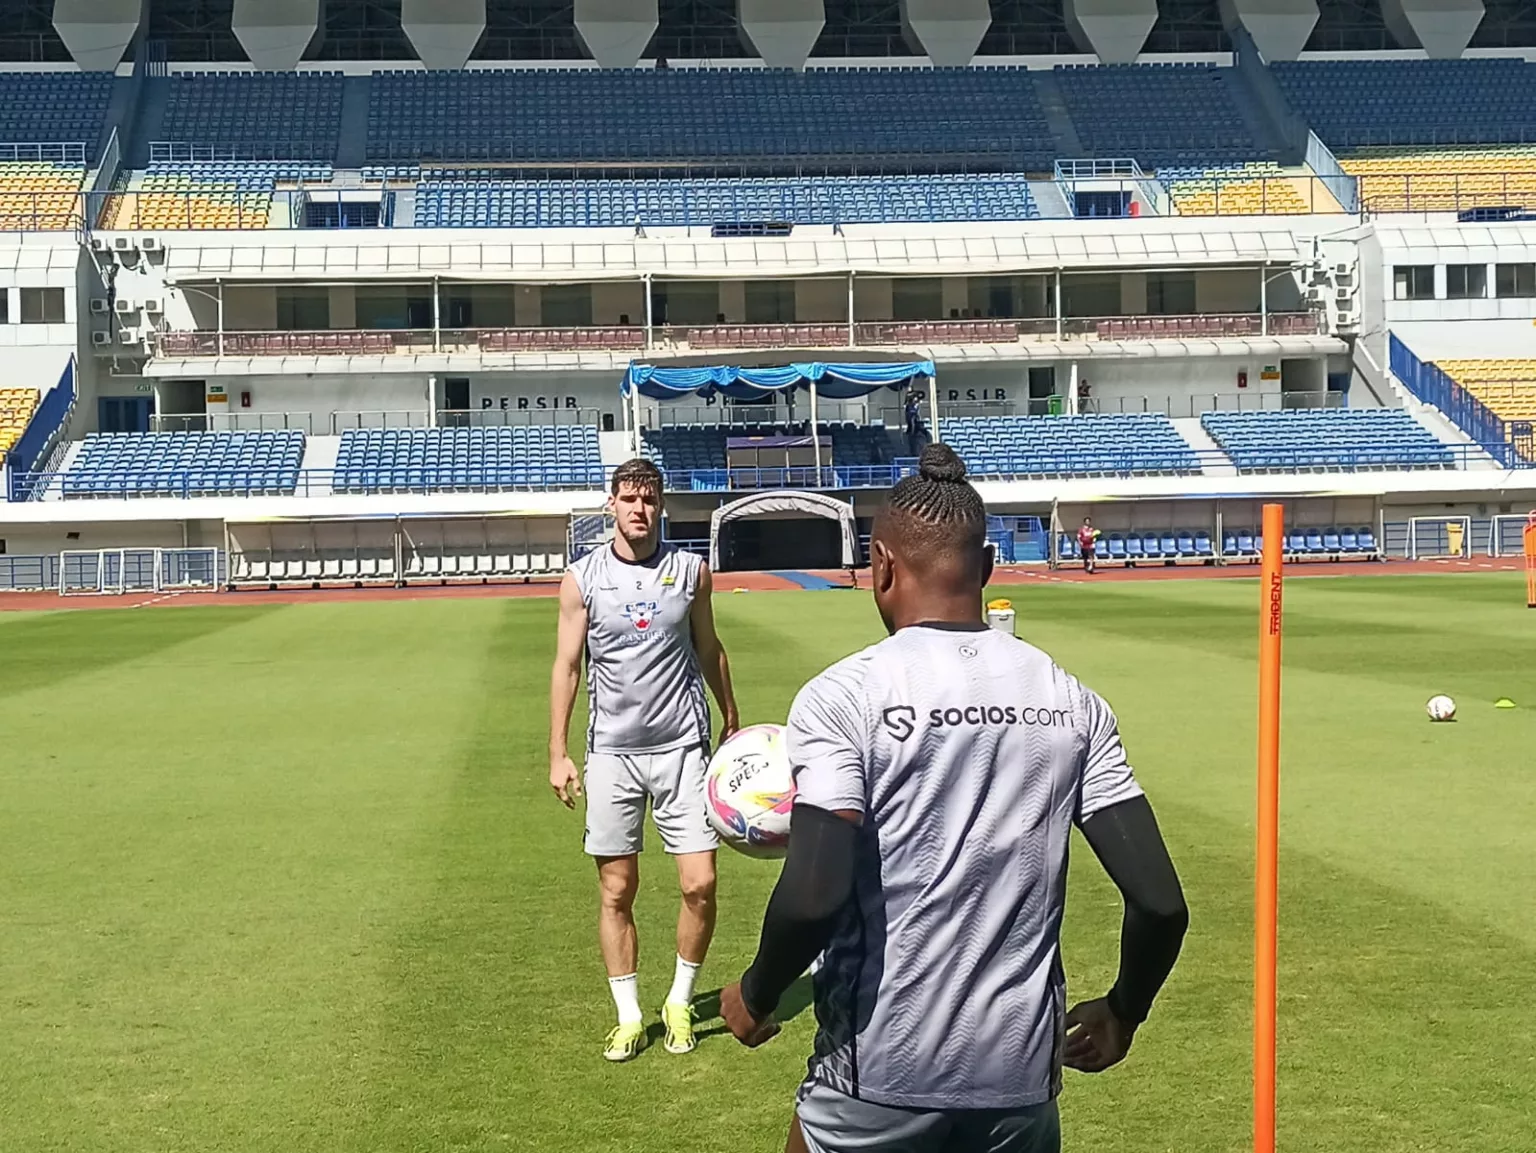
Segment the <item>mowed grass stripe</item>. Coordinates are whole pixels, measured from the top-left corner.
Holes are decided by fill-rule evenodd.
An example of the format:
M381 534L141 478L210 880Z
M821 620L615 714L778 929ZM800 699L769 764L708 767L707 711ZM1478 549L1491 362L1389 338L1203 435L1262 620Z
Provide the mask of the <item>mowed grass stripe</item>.
M88 1150L331 1149L354 1127L348 1103L356 1091L360 1036L380 994L379 943L392 926L395 903L413 887L409 849L440 800L443 752L464 732L462 701L473 701L481 634L471 610L455 604L303 606L251 615L198 639L159 650L135 634L219 621L226 609L68 615L77 646L112 634L149 653L0 703L12 748L49 749L51 778L5 772L8 804L0 815L0 926L7 944L0 960L8 1023L0 1038L7 1148Z
M0 722L25 720L10 755L32 763L69 730L75 763L116 765L63 792L26 780L24 814L0 817L0 869L41 857L17 894L0 889L0 986L19 1023L0 1039L0 1060L21 1090L0 1095L0 1146L48 1150L614 1150L777 1150L812 1038L812 1014L803 1012L764 1050L745 1052L708 1020L698 1053L674 1059L655 1046L631 1066L608 1067L597 1054L612 1013L595 942L595 871L580 851L581 817L558 808L546 786L544 744L555 605L535 600L308 605L100 673L147 732L126 744L55 692L0 699ZM1502 713L1462 692L1458 725L1430 726L1417 679L1445 674L1462 625L1502 611L1512 638L1529 623L1523 607L1499 608L1481 580L1437 579L1478 593L1405 604L1391 580L1296 583L1339 590L1318 604L1348 625L1353 597L1363 618L1435 629L1355 633L1363 676L1330 667L1327 629L1288 637L1282 879L1281 1130L1287 1150L1502 1153L1529 1148L1527 1103L1536 1093L1532 1057L1493 1038L1529 1036L1536 1013L1510 994L1536 977L1524 897L1535 877L1521 854L1531 819L1529 708ZM1234 1153L1247 1145L1251 992L1254 584L1010 588L1025 634L1111 700L1182 871L1194 916L1187 952L1127 1066L1097 1079L1068 1075L1066 1148ZM829 663L883 635L867 592L724 595L716 603L748 720L783 720L795 690ZM1120 902L1080 839L1075 845L1065 944L1073 997L1102 993L1116 962ZM751 957L776 866L723 854L721 927L700 989L735 978ZM641 996L652 1017L672 975L675 875L651 832L643 862ZM206 733L160 697L227 695L232 680L247 713L235 734L219 709ZM256 759L287 763L331 741L344 751L262 784ZM125 841L119 857L74 859L78 841ZM220 776L222 746L235 735L250 749ZM220 862L248 860L258 832L272 855L257 869ZM212 768L161 769L163 748ZM200 838L169 822L165 807L205 827ZM1208 591L1215 611L1203 616L1181 603ZM174 1012L152 1028L140 1024L142 1007ZM1532 673L1521 663L1502 677L1526 686ZM367 772L345 749L368 746ZM19 774L0 768L8 799ZM1184 643L1203 620L1205 643ZM1476 678L1474 661L1447 673ZM100 923L123 938L103 945Z
M380 1039L389 1057L372 1078L373 1116L348 1149L720 1149L726 1118L737 1140L780 1142L810 1041L810 1015L793 1024L799 1043L749 1055L706 1020L698 1053L673 1058L654 1045L630 1066L610 1067L598 1055L614 1016L596 940L596 873L581 849L583 815L563 810L548 788L545 715L555 616L552 604L508 600L489 637L490 655L483 699L459 772L452 805L436 838L435 886L395 945L388 1025ZM719 598L717 605L749 719L782 718L791 693L820 666L820 654L790 638L804 629L805 618L781 616L799 597ZM699 987L702 999L748 964L777 866L724 854L719 931ZM653 1023L672 976L677 904L675 871L649 826L636 914L641 936L641 999ZM570 731L578 760L585 721L584 693Z
M1528 1148L1528 1103L1536 1082L1536 1059L1522 1048L1487 1044L1488 1035L1526 1035L1536 1026L1536 1008L1503 991L1536 978L1536 949L1446 908L1337 864L1330 855L1299 851L1281 841L1279 1123L1281 1146L1296 1153L1334 1153L1341 1149L1404 1153L1515 1153ZM1159 818L1181 870L1193 920L1180 963L1124 1066L1094 1079L1069 1073L1062 1105L1066 1147L1148 1153L1240 1153L1250 1147L1253 864L1251 830L1168 798L1158 801ZM1118 897L1079 838L1075 844L1064 945L1071 998L1097 995L1113 980L1120 912Z

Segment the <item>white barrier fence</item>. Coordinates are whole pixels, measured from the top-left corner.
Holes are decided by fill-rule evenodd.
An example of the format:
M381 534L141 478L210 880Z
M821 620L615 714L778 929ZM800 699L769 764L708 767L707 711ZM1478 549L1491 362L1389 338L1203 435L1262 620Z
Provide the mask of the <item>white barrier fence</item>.
M129 593L209 592L220 589L223 576L222 554L217 548L142 548L67 550L58 555L58 590L61 596L96 595L123 595Z

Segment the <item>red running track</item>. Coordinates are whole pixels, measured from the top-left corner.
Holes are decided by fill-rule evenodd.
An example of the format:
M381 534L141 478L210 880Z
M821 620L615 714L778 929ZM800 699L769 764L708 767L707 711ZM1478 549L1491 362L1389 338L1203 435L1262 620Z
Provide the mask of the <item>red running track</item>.
M209 593L175 593L61 597L55 592L0 593L0 612L208 605L297 604L392 600L431 600L457 598L554 597L560 582L549 579L525 583L415 585L402 588L337 586ZM1258 565L1103 568L1090 577L1076 563L1053 571L1042 565L998 568L994 584L1113 583L1166 580L1257 579ZM1416 575L1490 571L1523 571L1523 557L1463 561L1307 562L1287 566L1288 578L1337 578L1355 575ZM716 593L800 590L800 584L769 572L716 573ZM842 587L868 588L868 571L858 573L852 585L846 570L822 570L811 573Z

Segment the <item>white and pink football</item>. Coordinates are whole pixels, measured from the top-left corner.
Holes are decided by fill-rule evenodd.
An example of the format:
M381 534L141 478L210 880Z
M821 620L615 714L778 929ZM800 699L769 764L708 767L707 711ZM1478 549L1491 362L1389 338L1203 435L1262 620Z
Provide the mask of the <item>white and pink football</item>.
M707 819L726 844L749 857L782 858L787 852L795 788L791 773L783 725L761 724L741 729L720 746L711 759L706 773Z

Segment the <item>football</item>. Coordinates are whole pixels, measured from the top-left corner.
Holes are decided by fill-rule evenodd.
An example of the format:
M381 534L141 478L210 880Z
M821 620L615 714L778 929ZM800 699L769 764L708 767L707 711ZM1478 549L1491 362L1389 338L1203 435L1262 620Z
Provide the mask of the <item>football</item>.
M791 815L795 792L782 725L760 724L742 729L722 744L711 759L706 775L707 820L726 844L745 855L761 858L782 858L787 852Z
M1448 695L1435 695L1426 704L1426 710L1432 721L1448 721L1454 718L1456 707L1455 703Z

